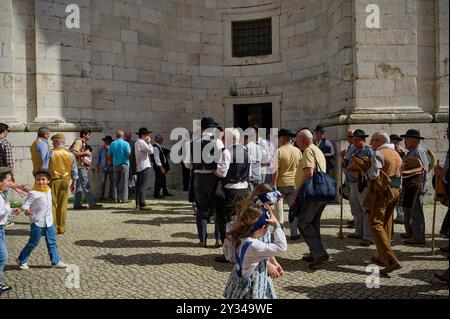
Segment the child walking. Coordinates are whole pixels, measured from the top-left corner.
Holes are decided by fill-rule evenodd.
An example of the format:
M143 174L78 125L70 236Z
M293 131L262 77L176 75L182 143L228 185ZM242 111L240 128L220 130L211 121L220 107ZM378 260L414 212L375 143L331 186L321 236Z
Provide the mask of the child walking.
M30 217L31 229L30 238L28 242L21 252L17 260L20 269L23 270L29 269L27 262L32 252L38 245L43 235L45 237L48 252L51 262L53 268L66 268L68 265L62 262L60 259L56 242L55 228L53 223L52 200L51 190L48 185L50 181L51 175L48 170L38 170L35 174L35 184L33 190L29 192L22 209L26 215Z
M17 215L20 213L20 209L11 209L10 205L7 199L6 193L8 189L13 182L12 177L12 169L8 167L0 167L0 296L4 293L12 292L12 287L3 284L3 270L8 260L8 253L6 245L5 233L5 229L9 215Z
M236 221L233 225L231 231L227 233L227 237L233 247L235 263L224 292L224 297L228 299L256 299L277 298L273 285L272 280L268 273L268 265L271 258L283 252L287 251L287 244L285 235L278 221L274 215L270 205L262 206L252 202L239 214ZM258 238L264 238L269 229L269 225L274 227L274 243L269 243L263 242Z

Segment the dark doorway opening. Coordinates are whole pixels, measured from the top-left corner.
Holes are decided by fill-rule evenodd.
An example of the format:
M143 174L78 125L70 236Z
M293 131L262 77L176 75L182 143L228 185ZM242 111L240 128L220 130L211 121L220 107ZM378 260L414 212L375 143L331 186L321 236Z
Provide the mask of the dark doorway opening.
M272 103L263 103L261 104L240 104L234 105L234 126L239 127L243 129L256 125L261 128L272 128Z

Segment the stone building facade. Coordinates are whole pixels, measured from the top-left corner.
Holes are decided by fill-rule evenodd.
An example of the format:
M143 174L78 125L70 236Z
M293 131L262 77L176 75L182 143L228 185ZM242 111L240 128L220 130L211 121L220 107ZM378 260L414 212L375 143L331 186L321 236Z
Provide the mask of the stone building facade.
M192 128L192 120L206 115L213 116L223 127L231 127L240 119L262 116L274 127L284 127L294 130L305 126L326 125L328 137L340 145L346 129L361 127L370 133L380 129L399 134L412 127L418 128L427 138L425 146L432 149L442 161L449 146L445 136L448 119L448 24L449 1L445 0L1 0L0 5L0 122L9 123L19 179L23 182L31 182L31 168L29 148L39 126L46 125L57 131L65 132L70 141L75 138L80 127L87 126L96 131L94 145L100 144L100 138L120 128L134 132L142 125L164 135L169 143L169 132L176 127ZM270 19L271 54L237 58L233 53L233 22ZM80 10L80 28L68 29L66 7L76 3ZM369 28L366 21L372 13L365 11L371 3L379 8L380 28ZM172 183L179 183L179 168L170 173Z

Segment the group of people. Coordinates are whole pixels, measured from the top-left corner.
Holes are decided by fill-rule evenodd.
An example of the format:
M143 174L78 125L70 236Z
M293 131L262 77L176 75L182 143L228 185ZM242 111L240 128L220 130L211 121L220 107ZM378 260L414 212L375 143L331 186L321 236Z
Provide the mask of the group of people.
M11 145L8 140L9 126L0 122L0 294L11 291L12 287L2 284L3 270L8 258L5 237L5 227L13 224L12 219L22 212L30 218L30 239L16 260L21 270L29 269L27 262L33 250L38 246L40 240L44 235L52 267L57 268L64 268L68 266L60 260L55 234L64 234L66 230L67 209L70 192L74 194L73 209L100 209L104 206L97 203L91 189L89 178L89 172L93 159L93 149L88 143L93 136L90 129L82 129L79 136L68 149L65 136L61 133L52 135L50 128L39 127L36 139L30 148L35 184L31 189L26 185L17 185L14 180L14 159ZM132 175L137 175L135 188L136 198L136 208L143 210L152 209L146 202L146 193L149 187L151 162L153 162L155 173L155 198L159 198L162 189L164 196L173 196L167 191L166 174L169 170L167 150L162 147L163 139L161 135L157 135L155 144L151 145L151 131L143 127L137 132L138 138L134 143L129 134L117 130L115 142L109 135L103 139L104 145L99 149L96 168L101 180L101 196L103 200L107 181L110 181L109 196L117 203L129 203L128 194L130 167L134 168ZM26 199L20 208L12 208L9 199L10 190L13 190ZM88 203L88 207L82 205L83 193ZM123 140L128 135L128 141ZM52 140L52 147L48 143Z
M321 237L320 219L329 200L310 199L301 195L315 174L324 173L330 175L335 165L335 149L332 142L324 138L325 129L319 126L313 131L305 127L294 133L286 129L279 129L274 140L269 135L261 136L259 127L248 127L243 134L239 128L232 128L229 140L225 131L209 116L201 120L201 138L187 138L182 149L182 162L183 190L189 191L189 199L195 209L199 246L207 247L207 228L210 218L214 216L215 248L223 247L223 255L215 257L217 262L232 262L234 266L223 296L229 298L275 298L276 294L271 280L284 276L283 268L274 257L288 249L284 226L285 222L284 201L289 207L290 240L295 241L303 238L310 250L302 259L312 269L317 269L330 258ZM425 245L425 221L423 209L423 197L429 188L427 175L433 166L432 153L421 147L420 142L424 139L417 130L411 129L401 136L378 132L371 135L369 145L365 140L370 136L360 129L346 131L349 146L339 154L345 181L340 194L349 201L356 231L347 237L359 239L362 246L376 245L377 254L370 260L383 267L379 274L386 275L402 267L391 246L395 210L397 210L397 220L405 224L404 243L408 245ZM93 135L89 129L83 129L68 150L64 134L52 134L48 128L42 127L30 148L35 182L33 189L14 183L14 162L10 144L7 140L8 126L0 122L0 284L7 255L4 229L7 225L9 216L24 213L30 217L31 229L30 238L17 260L20 269L28 269L29 256L44 234L52 266L59 268L68 267L59 257L55 234L63 234L66 229L67 206L70 192L75 193L73 209L84 209L82 198L84 193L90 209L102 209L93 196L89 180L89 169L93 164L93 152L88 143ZM104 143L99 149L95 167L101 182L100 198L105 200L105 193L116 203L129 203L129 190L134 190L136 209L152 210L146 200L150 182L152 166L155 174L154 197L171 196L167 189L166 175L169 170L169 151L164 148L162 135L157 135L153 145L151 131L144 127L137 132L137 139L133 141L130 134L120 130L116 132L115 141L110 135L102 139ZM7 198L10 188L26 198L21 208L11 208ZM448 196L448 174L449 152L442 173ZM448 238L448 211L440 232ZM0 293L11 291L11 287L2 284ZM448 272L438 275L448 281ZM405 149L398 144L404 139ZM47 142L51 139L53 147Z

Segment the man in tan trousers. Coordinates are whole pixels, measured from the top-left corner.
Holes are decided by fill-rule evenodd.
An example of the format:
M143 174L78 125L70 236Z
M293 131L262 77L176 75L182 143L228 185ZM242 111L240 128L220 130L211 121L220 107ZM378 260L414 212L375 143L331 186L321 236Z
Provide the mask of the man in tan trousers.
M372 261L386 268L380 269L380 274L384 276L393 271L402 268L391 247L391 242L393 222L393 215L399 196L400 180L402 165L402 159L396 151L393 144L390 144L390 139L388 134L383 132L377 132L372 135L370 143L374 152L371 161L371 165L366 174L369 180L369 190L364 205L369 211L369 223L371 228L372 236L377 248L378 256L373 257Z
M65 146L65 136L62 134L57 134L52 136L53 148L49 165L49 170L52 175L50 185L52 193L52 204L55 226L57 234L61 234L65 233L65 229L67 214L67 208L69 193L69 188L71 193L75 192L76 181L78 176L76 161L74 154L67 150Z

